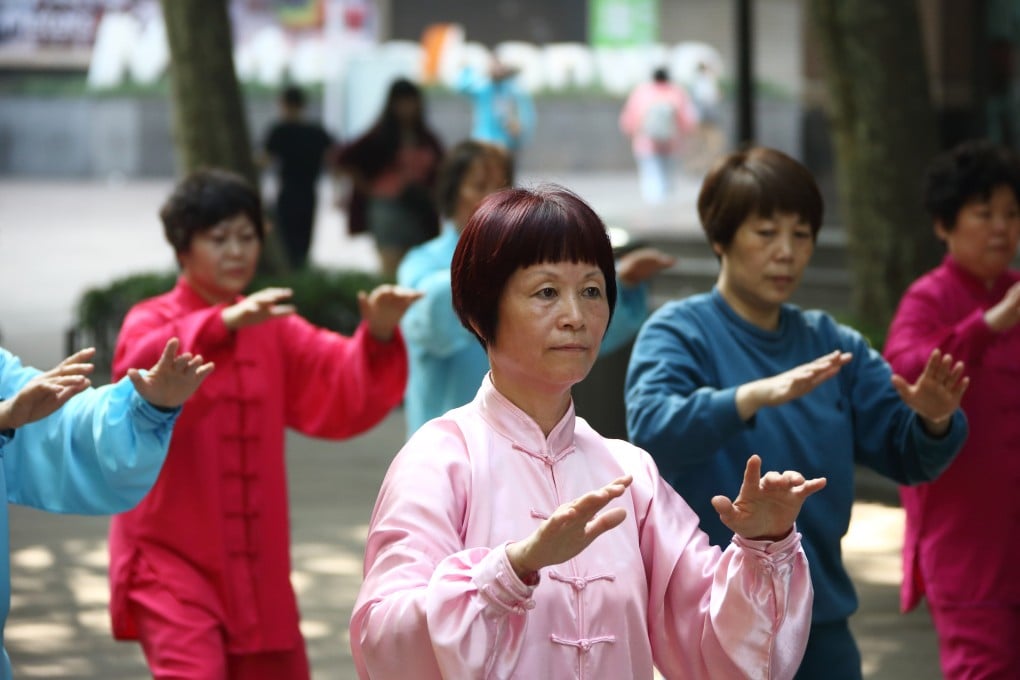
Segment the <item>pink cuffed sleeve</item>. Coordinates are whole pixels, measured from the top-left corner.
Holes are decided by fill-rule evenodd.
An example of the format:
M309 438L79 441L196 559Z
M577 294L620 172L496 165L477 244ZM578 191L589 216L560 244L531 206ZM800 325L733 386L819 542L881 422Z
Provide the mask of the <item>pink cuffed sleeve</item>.
M528 612L536 606L531 596L536 586L525 585L516 575L507 559L505 544L494 549L477 548L452 555L439 565L430 583L426 596L426 618L434 652L443 676L449 678L488 677L509 677L516 665L523 647Z
M707 535L698 528L698 518L688 505L656 475L652 496L647 499L648 514L641 520L641 545L649 577L648 629L655 663L667 677L707 678L722 677L763 678L791 678L796 673L806 647L811 618L813 592L806 559L796 530L779 542L751 541L736 536L724 552L708 543Z
M451 436L435 436L438 426L421 431L410 440L394 462L384 481L371 522L365 557L365 577L351 618L350 643L359 677L382 680L408 677L408 660L414 660L414 677L424 679L509 676L523 647L527 616L534 605L531 596L535 588L522 583L509 564L504 545L466 548L460 535L470 473L461 442Z

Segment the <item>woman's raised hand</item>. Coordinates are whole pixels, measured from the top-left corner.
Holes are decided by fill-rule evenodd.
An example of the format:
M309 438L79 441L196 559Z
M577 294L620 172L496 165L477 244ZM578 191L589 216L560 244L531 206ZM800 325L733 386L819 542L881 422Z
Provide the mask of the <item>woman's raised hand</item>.
M752 455L747 462L741 487L737 498L732 501L724 496L715 496L711 501L721 520L727 527L742 537L754 540L779 540L788 535L806 498L825 487L826 478L807 479L797 471L770 472L761 477L761 459L756 455Z
M598 514L612 500L622 495L633 480L631 476L624 476L559 507L526 539L507 545L507 557L518 576L524 578L547 566L562 563L578 555L600 535L622 523L626 516L626 509L614 508L603 513Z
M795 367L780 374L741 385L737 390L735 398L738 413L742 420L747 420L763 407L781 405L809 393L822 383L836 375L842 367L851 361L853 354L836 350L812 361Z
M70 355L53 368L38 375L27 383L11 398L5 401L0 401L0 429L14 429L48 416L61 407L72 397L89 387L91 383L87 376L95 369L91 361L96 349L87 348Z
M249 295L240 301L224 309L222 313L222 319L229 330L235 330L260 323L270 319L289 315L295 312L294 306L289 304L282 304L292 296L292 290L288 288L269 287L258 291Z
M135 368L128 369L127 374L140 396L151 404L163 408L175 408L180 405L195 392L208 374L214 369L213 362L205 362L201 356L188 353L176 354L180 344L178 338L171 338L166 344L158 362L145 373Z
M388 342L393 336L394 331L403 315L411 304L423 296L422 292L405 287L388 284L383 284L373 289L369 294L361 290L358 294L358 302L361 318L367 322L370 335L382 342Z
M950 354L943 354L937 347L931 353L923 371L915 383L909 384L903 377L893 374L892 383L904 402L918 414L928 432L933 435L940 436L948 429L953 414L959 407L964 393L969 385L969 378L964 375L965 365L960 361L954 362Z
M1020 282L1012 285L998 303L986 311L984 315L986 323L994 330L1000 332L1010 329L1020 323Z

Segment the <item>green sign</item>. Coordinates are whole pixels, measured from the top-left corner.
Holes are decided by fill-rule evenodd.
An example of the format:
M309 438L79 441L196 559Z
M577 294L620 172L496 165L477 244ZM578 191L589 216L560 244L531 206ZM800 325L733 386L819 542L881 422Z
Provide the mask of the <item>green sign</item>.
M658 30L659 0L589 0L589 41L591 45L599 47L617 47L647 45L657 42L659 37Z

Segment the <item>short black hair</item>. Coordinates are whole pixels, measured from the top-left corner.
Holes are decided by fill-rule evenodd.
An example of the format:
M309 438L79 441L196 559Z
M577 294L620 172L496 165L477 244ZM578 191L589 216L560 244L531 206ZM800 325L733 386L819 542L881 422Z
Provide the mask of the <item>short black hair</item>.
M668 82L670 78L668 70L664 67L657 67L653 72L652 77L655 82L660 83Z
M987 140L968 140L936 156L928 166L924 183L923 204L929 215L947 231L951 231L955 226L961 208L972 199L978 198L987 199L998 186L1009 186L1016 197L1020 201L1020 161L1014 150Z
M203 168L189 174L179 182L161 208L159 214L163 224L165 237L178 254L188 252L195 234L212 228L224 220L243 214L252 222L260 242L264 237L263 215L259 195L245 178L235 173L216 168Z

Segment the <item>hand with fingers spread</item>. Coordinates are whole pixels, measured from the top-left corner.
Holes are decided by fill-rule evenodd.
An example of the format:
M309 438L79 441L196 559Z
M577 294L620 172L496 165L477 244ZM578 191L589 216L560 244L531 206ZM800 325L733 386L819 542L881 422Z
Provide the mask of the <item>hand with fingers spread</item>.
M61 361L58 365L34 378L24 385L11 399L0 402L0 430L14 429L48 416L66 403L70 398L88 388L91 383L87 376L95 369L91 361L95 353L95 348L87 348L78 351Z
M383 284L373 289L369 294L361 290L358 294L358 302L361 318L367 322L370 334L380 342L388 342L393 336L394 331L406 311L411 304L422 297L423 293L406 287L389 284Z
M632 482L632 477L624 476L614 480L602 488L590 492L568 503L563 504L526 539L508 545L506 550L508 559L518 576L525 580L542 568L570 560L587 548L598 536L618 526L627 517L624 508L615 508L599 514L610 501L621 496Z
M812 361L798 366L777 375L747 383L739 387L736 392L736 404L738 413L742 420L747 420L763 407L778 406L808 394L819 385L837 374L841 368L852 360L852 354L836 350Z
M140 396L151 404L161 408L174 408L180 405L195 392L214 367L213 362L205 362L201 356L188 353L176 354L180 344L178 338L171 338L166 344L158 361L149 371L144 373L138 369L132 368L127 371L128 376Z
M928 433L939 437L947 431L953 415L960 405L964 393L969 385L970 379L964 375L965 366L962 361L953 362L953 357L949 354L943 354L937 347L931 353L923 371L915 383L910 384L903 377L896 374L892 375L892 383L904 402L919 415Z
M258 291L249 295L240 301L224 309L222 313L222 318L228 329L235 330L261 323L270 319L289 315L295 312L294 306L289 304L283 304L292 297L292 290L288 288L269 287Z
M754 540L780 540L788 534L806 498L824 488L827 482L825 478L806 479L797 471L770 472L761 477L761 459L756 455L752 455L747 462L741 487L736 499L732 501L724 496L714 496L711 502L726 527L743 537Z

